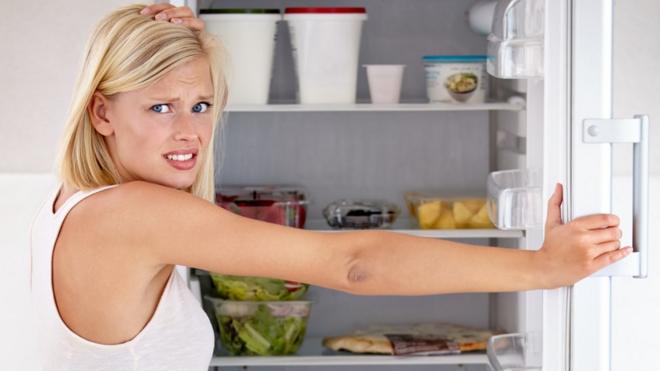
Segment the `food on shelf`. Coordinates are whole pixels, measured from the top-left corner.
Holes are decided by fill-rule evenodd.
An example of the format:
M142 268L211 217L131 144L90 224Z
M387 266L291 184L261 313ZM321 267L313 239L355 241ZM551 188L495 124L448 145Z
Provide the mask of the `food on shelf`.
M220 189L216 194L216 203L220 206L242 216L258 220L296 228L303 228L306 220L306 210L308 202L304 191L301 187L283 186L228 186ZM301 298L308 289L308 285L301 283L268 278L235 276L210 273L217 292L221 298L235 300L253 300L258 301L281 300L295 300Z
M441 55L439 56L431 55L422 58L425 68L427 94L430 102L476 103L483 103L486 98L488 90L488 77L485 65L487 57L482 55Z
M216 203L220 206L242 216L267 222L298 228L303 228L306 220L306 210L308 202L304 192L301 188L278 186L236 186L221 188L216 195Z
M406 203L411 215L417 219L420 228L425 229L490 229L494 228L488 215L488 211L485 198L467 198L443 197L428 193L412 192L407 192L405 196Z
M387 325L373 326L363 330L359 330L344 336L325 337L322 345L335 351L347 351L355 353L368 353L398 355L413 354L452 354L475 351L482 351L486 349L488 339L497 333L489 330L473 328L445 323L420 323L422 324L399 325Z
M350 200L342 199L331 203L323 209L323 214L330 227L337 228L363 229L374 228L387 228L392 225L400 213L400 208L395 204L379 200Z
M298 351L304 339L311 306L311 301L275 302L229 301L207 296L205 298L213 305L220 334L220 340L222 345L230 354L238 356L269 356L293 354Z
M214 285L218 294L222 299L252 301L272 301L281 300L283 301L300 299L307 291L309 286L306 284L295 282L276 279L257 277L248 277L210 273Z

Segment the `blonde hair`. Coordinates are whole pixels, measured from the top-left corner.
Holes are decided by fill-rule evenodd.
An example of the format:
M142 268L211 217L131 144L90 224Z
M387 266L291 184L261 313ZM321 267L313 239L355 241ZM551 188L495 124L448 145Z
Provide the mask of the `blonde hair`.
M106 16L100 21L87 44L86 55L75 89L71 108L66 122L62 145L58 159L60 180L76 189L84 190L120 183L120 178L109 152L103 136L97 132L91 124L88 107L95 90L106 96L142 88L154 83L175 68L197 57L205 57L209 63L214 92L212 109L213 131L205 153L200 154L200 169L192 185L185 191L212 202L214 198L213 145L217 123L226 101L227 89L221 68L224 55L221 45L204 32L196 32L184 26L156 20L138 13L146 6L137 4L120 8Z

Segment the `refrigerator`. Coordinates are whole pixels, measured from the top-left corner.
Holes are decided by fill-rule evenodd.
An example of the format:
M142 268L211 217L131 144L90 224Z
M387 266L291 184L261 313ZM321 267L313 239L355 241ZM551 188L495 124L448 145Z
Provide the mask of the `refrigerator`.
M358 105L306 108L295 103L295 77L286 26L279 24L269 105L227 107L222 132L216 139L216 184L298 184L306 188L312 201L309 207L310 229L323 229L321 211L329 202L342 198L382 198L401 202L404 191L432 188L486 193L486 179L490 172L509 169L537 169L541 174L540 195L545 219L547 202L557 182L564 184L563 218L565 222L586 214L613 212L612 143L630 143L634 154L631 204L621 207L632 210L632 224L625 227L624 236L632 236L633 254L571 287L512 293L453 294L424 297L362 297L314 287L310 293L313 306L306 340L298 355L275 357L214 357L211 366L220 369L258 368L266 370L380 369L441 370L489 370L487 355L481 353L431 357L398 357L331 354L320 346L322 336L339 335L370 324L440 321L499 329L508 333L540 333L543 370L609 371L618 348L613 347L612 323L621 321L613 307L613 279L644 280L648 273L648 118L642 114L632 117L612 117L612 25L614 5L612 0L501 0L491 6L492 24L489 36L470 31L466 15L475 2L426 0L404 1L332 1L335 6L365 5L369 17L363 29L360 63L406 63L401 104L380 108L369 105L364 71L359 72ZM425 54L488 54L492 102L461 107L426 104L421 56ZM410 228L394 228L397 232L507 248L538 249L543 243L543 225L517 230L497 230L485 233L466 230L426 233ZM223 1L181 0L172 4L189 6L194 10L211 7L281 7L309 5L309 1ZM191 289L201 297L203 284L195 274L187 274Z

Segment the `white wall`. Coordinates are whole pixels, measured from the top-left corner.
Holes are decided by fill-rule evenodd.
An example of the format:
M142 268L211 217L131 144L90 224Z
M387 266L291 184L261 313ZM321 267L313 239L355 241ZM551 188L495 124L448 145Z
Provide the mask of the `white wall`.
M656 0L614 0L613 71L613 117L631 117L635 114L648 114L650 118L650 147L649 151L651 172L660 176L660 89L660 74L658 70L660 63L660 2ZM631 145L616 145L613 153L615 173L620 175L631 174L632 158Z

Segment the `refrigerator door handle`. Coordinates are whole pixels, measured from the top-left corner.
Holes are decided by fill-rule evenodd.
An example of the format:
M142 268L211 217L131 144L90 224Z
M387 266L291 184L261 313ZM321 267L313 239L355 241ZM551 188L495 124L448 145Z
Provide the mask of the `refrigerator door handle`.
M634 278L646 278L648 274L648 206L649 202L648 195L648 129L649 121L647 115L635 115L633 119L585 119L583 123L583 143L607 144L618 143L633 143L633 250L638 256L638 268Z

